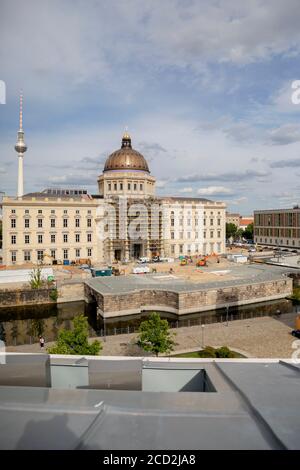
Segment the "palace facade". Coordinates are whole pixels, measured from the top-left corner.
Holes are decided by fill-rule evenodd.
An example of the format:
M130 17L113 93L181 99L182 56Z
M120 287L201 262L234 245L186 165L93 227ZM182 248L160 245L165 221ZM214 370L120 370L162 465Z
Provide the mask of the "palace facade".
M150 173L147 161L142 154L132 148L131 138L126 131L122 139L121 148L109 155L105 163L103 171L98 178L98 194L91 195L84 189L47 189L40 192L23 194L23 182L19 175L18 193L16 197L4 196L2 202L3 224L3 264L8 266L12 265L35 264L42 261L44 264L78 262L89 259L94 265L154 256L167 257L177 257L181 255L202 255L225 252L225 203L201 198L171 197L160 197L155 194L156 179ZM18 134L18 141L16 147L23 178L24 134L22 129Z

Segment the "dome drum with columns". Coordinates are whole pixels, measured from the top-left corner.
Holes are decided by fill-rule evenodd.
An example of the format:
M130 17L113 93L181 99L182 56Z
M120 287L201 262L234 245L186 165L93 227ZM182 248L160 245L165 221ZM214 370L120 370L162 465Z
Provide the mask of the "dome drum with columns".
M122 139L121 148L109 155L105 163L103 174L99 176L98 181L100 195L107 197L119 196L121 195L129 197L140 198L154 196L155 190L155 178L151 176L147 162L142 154L132 148L130 136L126 131Z

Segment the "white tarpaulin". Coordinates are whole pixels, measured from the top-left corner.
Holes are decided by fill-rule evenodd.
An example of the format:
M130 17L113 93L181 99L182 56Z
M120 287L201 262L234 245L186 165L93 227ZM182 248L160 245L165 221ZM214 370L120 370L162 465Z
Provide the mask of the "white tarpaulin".
M0 273L0 284L6 283L10 283L29 282L31 278L31 273L34 271L31 269L13 269L11 270L1 270ZM41 268L41 275L43 280L47 280L48 276L52 276L54 275L53 270L52 268Z

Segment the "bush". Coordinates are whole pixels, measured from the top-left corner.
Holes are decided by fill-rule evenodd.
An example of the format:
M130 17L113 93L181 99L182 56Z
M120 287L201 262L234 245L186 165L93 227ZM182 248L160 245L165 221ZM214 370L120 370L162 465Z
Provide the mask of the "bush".
M54 288L50 291L49 295L50 299L56 302L58 297L58 292L56 288Z

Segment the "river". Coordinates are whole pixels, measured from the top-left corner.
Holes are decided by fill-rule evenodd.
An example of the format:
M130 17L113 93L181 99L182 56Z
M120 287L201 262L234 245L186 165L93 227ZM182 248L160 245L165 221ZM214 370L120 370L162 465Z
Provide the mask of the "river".
M132 332L137 329L141 321L145 319L149 313L145 312L139 315L128 316L104 320L96 317L96 305L83 302L71 302L73 303L43 305L20 307L0 308L0 337L8 346L30 344L38 341L38 337L42 334L47 342L54 341L57 337L58 331L63 328L69 329L72 325L72 319L76 316L82 314L87 315L90 331L90 336L96 336ZM231 308L229 310L229 320L233 319L263 316L274 316L297 311L297 307L290 300L282 299L280 300L260 303ZM209 323L217 321L226 321L226 309L197 313L181 316L160 312L161 317L167 319L171 326L190 326L194 324Z

